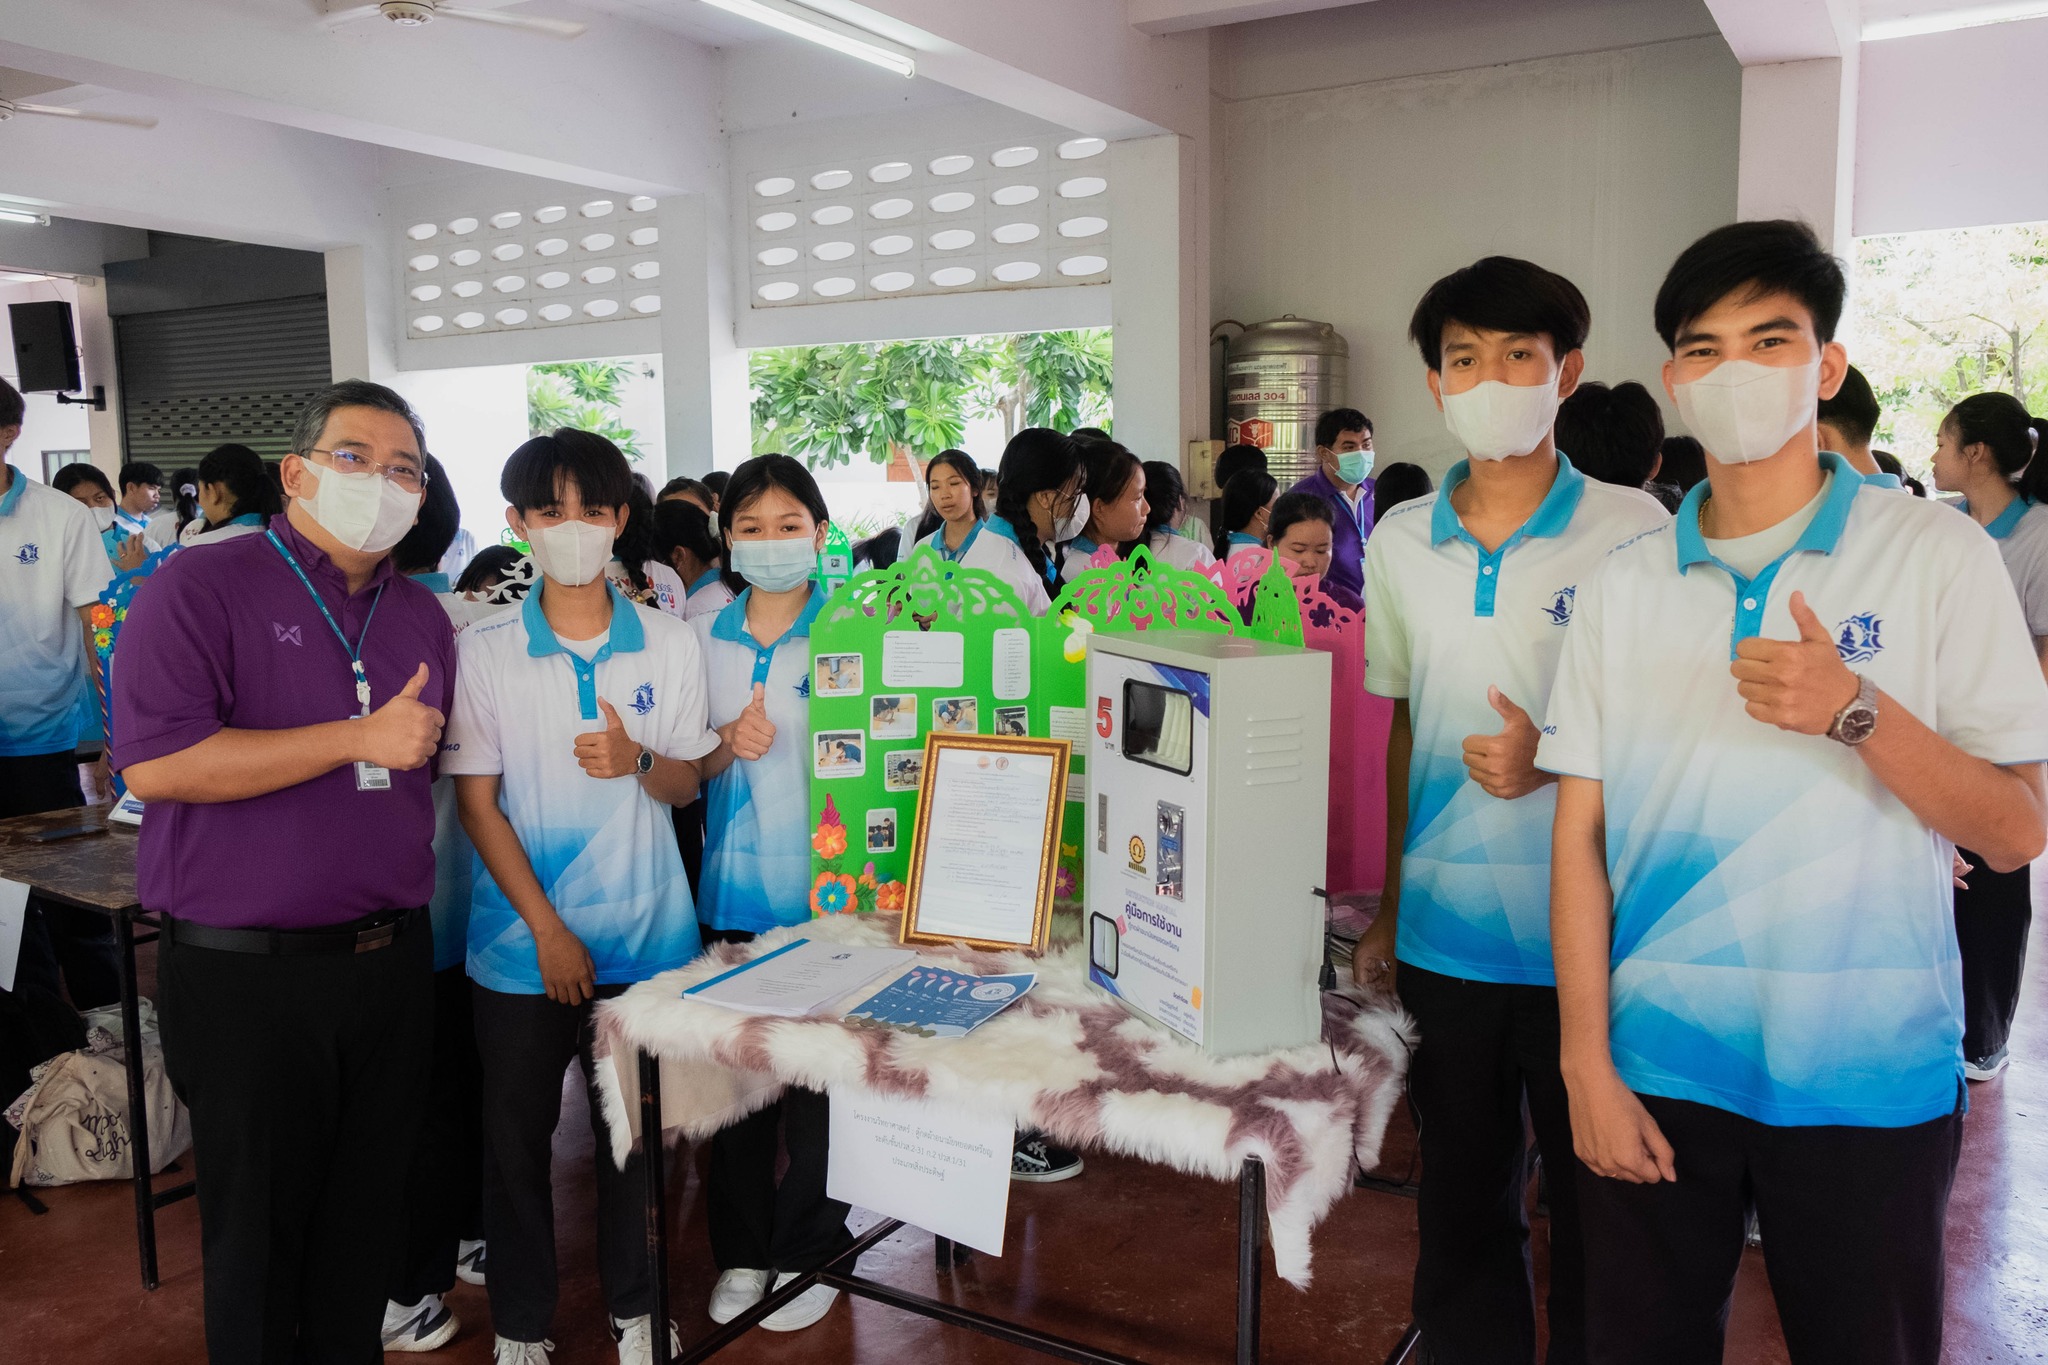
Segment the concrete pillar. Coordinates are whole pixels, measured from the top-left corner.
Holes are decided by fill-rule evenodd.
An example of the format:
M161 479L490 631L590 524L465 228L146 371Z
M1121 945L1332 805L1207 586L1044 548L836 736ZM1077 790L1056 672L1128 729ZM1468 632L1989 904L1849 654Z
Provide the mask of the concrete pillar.
M1142 458L1183 463L1187 440L1209 436L1208 310L1209 282L1208 220L1203 169L1191 141L1173 134L1111 143L1112 229L1113 402L1116 438Z
M105 411L86 410L92 463L113 478L126 458L122 437L121 396L114 329L107 308L107 294L103 278L96 276L78 276L74 312L85 392L89 395L95 386L105 386L106 406Z
M1750 66L1743 70L1737 213L1741 220L1788 217L1807 221L1827 247L1840 256L1850 251L1855 159L1857 60L1853 55Z
M387 295L392 274L388 264L388 247L379 236L371 239L372 245L338 247L324 252L331 372L336 381L355 377L389 384L398 372L395 343L397 320L393 302Z
M716 467L732 467L750 454L751 432L745 354L734 342L730 249L724 202L709 195L681 195L663 200L660 211L663 254L661 333L667 476L700 476Z

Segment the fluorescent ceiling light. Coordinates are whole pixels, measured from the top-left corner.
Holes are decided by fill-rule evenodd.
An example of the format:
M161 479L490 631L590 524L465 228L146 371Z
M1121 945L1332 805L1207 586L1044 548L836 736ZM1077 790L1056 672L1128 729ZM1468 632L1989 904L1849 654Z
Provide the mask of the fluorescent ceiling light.
M857 28L787 0L703 0L706 4L905 76L915 76L915 63L910 55Z
M6 222L33 225L48 225L48 216L36 211L12 206L0 205L0 222Z
M1860 36L1863 41L1870 42L1924 35L2017 21L2048 17L2048 0L2008 0L2004 3L1991 3L1872 21L1862 27Z
M52 278L47 275L41 274L12 272L0 270L0 286L24 284L43 282Z

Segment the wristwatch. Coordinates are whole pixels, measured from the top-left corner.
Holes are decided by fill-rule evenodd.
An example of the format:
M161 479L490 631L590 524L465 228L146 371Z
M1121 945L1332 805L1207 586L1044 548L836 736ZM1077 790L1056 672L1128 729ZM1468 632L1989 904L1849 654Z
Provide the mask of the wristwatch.
M643 747L638 755L635 766L637 774L646 776L651 770L654 758L651 749Z
M1866 741L1874 731L1877 721L1877 688L1869 677L1857 673L1859 686L1856 696L1835 717L1826 733L1827 737L1850 746L1857 746Z

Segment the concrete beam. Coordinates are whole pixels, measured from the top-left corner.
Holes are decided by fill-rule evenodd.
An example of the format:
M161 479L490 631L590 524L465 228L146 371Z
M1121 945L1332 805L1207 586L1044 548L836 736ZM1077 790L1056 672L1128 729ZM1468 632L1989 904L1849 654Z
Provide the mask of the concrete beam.
M1126 18L1131 27L1146 34L1159 35L1247 22L1321 10L1347 7L1365 0L1126 0Z

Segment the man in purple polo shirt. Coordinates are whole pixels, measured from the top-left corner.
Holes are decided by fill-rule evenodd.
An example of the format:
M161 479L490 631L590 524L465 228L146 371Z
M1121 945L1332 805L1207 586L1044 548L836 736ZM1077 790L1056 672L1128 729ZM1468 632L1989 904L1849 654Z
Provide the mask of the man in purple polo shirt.
M1288 492L1314 494L1328 502L1334 515L1332 562L1323 576L1324 583L1345 587L1353 597L1363 597L1363 551L1373 523L1373 425L1363 412L1350 408L1337 408L1324 413L1317 420L1316 437L1319 471L1296 483Z
M433 948L426 910L434 879L431 767L453 685L453 631L430 590L394 573L386 554L416 519L425 480L423 431L404 399L383 386L351 380L322 391L302 413L281 471L289 509L260 534L173 556L138 592L116 649L113 762L147 806L138 858L140 902L165 918L158 970L167 1070L191 1113L199 1175L207 1345L212 1365L283 1361L363 1363L378 1356L384 1297L398 1240L397 1208L431 1060Z

